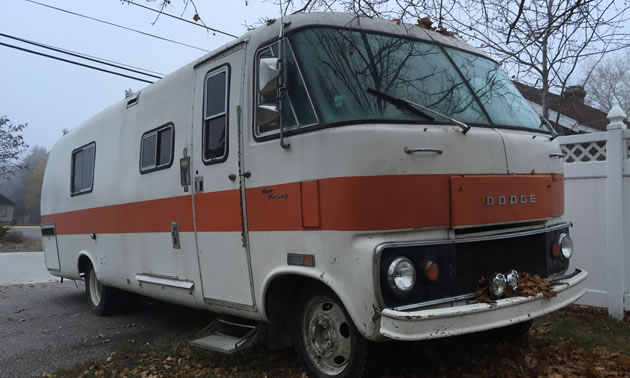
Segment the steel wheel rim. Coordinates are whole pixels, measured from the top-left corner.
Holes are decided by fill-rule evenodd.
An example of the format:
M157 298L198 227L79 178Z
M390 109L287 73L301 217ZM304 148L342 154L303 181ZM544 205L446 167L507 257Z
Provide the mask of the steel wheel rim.
M311 299L305 307L302 326L302 332L306 353L310 361L321 371L328 375L336 375L344 371L351 357L352 351L352 338L349 322L346 318L343 308L336 302L327 297L319 296Z
M92 269L89 276L90 296L92 301L94 305L98 306L100 304L101 300L102 287L101 284L97 278L95 273Z

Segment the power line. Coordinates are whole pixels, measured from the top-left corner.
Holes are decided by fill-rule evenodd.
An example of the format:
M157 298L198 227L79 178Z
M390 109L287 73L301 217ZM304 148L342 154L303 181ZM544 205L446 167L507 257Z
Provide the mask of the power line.
M82 63L47 54L28 49L5 43L1 42L0 41L0 45L37 55L53 59L72 64L99 71L123 77L147 83L152 84L153 82L144 79L105 69Z
M171 14L142 5L130 0L123 0L123 3L129 4L158 13L161 15L167 16L184 22L204 28L207 30L235 38L238 38L238 36L216 29L194 22Z
M87 56L87 55L64 49L58 48L53 46L47 45L13 36L2 33L0 33L0 36L47 49L83 59L97 63L128 71L139 74L159 79L163 77L155 75L145 72L149 70L142 69L142 71L130 68L130 66L125 67L119 63L115 62L111 63L103 59L94 57Z
M210 52L211 51L199 47L188 44L163 37L131 28L107 21L99 19L78 13L46 4L31 0L25 0L25 1L62 12L84 18L105 24L126 30L138 33L147 36L176 44L195 49L206 52Z

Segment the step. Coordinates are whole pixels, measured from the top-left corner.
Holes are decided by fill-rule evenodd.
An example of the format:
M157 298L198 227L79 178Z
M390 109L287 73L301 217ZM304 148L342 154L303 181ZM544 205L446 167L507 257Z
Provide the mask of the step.
M217 318L198 333L199 338L189 342L191 345L228 354L245 349L254 345L258 337L260 328L258 325L239 322L222 318Z

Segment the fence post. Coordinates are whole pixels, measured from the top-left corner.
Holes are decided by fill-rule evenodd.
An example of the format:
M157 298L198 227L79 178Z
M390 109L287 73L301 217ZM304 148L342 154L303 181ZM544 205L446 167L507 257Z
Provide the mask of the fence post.
M606 117L611 121L607 127L607 133L608 139L606 144L607 166L607 184L606 222L607 260L608 314L615 319L622 320L624 316L625 265L624 260L625 247L624 242L624 214L623 161L627 153L623 137L623 130L627 128L623 120L627 117L619 106L615 104Z

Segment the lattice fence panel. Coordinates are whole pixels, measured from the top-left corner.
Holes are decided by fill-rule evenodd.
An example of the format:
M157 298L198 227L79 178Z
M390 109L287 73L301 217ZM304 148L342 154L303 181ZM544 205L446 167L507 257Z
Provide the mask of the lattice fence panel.
M566 153L565 162L568 163L579 162L602 161L606 160L606 141L598 141L596 142L590 142L570 144L566 144L561 146L563 152ZM630 149L628 153L630 154Z

